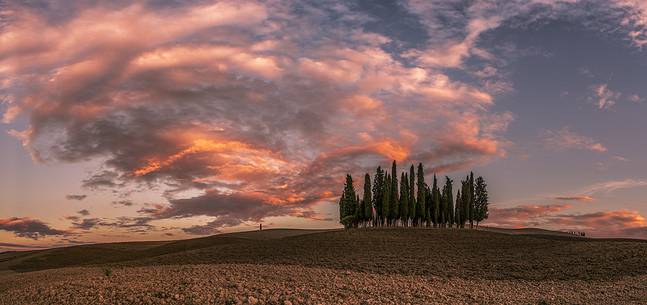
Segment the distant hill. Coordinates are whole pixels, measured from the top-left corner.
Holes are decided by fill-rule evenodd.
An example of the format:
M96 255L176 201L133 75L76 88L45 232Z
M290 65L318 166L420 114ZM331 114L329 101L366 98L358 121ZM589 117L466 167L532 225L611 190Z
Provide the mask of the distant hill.
M549 234L540 234L536 231L531 235L519 235L477 230L407 228L392 228L370 229L331 230L302 230L282 229L224 234L194 239L165 242L141 242L86 245L37 251L0 254L0 270L21 272L72 266L110 265L116 268L123 266L133 266L235 263L297 265L380 273L394 273L408 275L429 275L453 277L476 277L490 279L598 279L640 274L647 274L647 242L636 240L616 240L577 238L566 238Z

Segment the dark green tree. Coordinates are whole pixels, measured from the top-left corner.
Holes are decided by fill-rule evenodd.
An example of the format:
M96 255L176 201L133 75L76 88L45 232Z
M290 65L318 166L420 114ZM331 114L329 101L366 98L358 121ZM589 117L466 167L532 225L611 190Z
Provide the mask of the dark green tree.
M390 211L391 183L391 179L389 174L387 173L384 180L383 187L382 210L384 214L383 217L382 223L387 226L390 224Z
M402 226L407 226L408 222L408 211L409 205L408 201L410 196L409 195L409 183L408 178L406 173L402 173L401 177L400 186L400 200L399 209L400 207L399 215L401 222Z
M418 167L417 176L417 196L416 201L417 205L416 210L416 224L421 226L426 219L425 211L426 212L425 182L424 177L424 173L422 163L419 163Z
M384 172L378 165L374 178L373 185L373 206L376 210L376 214L374 220L374 226L380 225L383 218L383 212L382 208L383 194Z
M433 225L435 228L439 223L440 225L440 204L441 198L437 195L439 192L436 175L434 173L433 182L433 183L431 191L431 205L429 208Z
M370 176L367 172L365 175L364 187L363 200L364 205L363 208L363 220L367 223L371 221L372 221L373 215L372 210L373 212L372 200L371 183Z
M391 225L395 225L397 221L399 212L399 203L398 178L396 161L394 160L392 164L391 179L391 193L389 207L390 205L390 219Z
M444 188L446 193L445 196L445 201L444 205L445 209L445 216L446 222L449 227L452 227L454 222L454 213L453 186L453 182L450 178L446 176L446 180Z
M476 180L475 184L474 203L474 219L476 222L476 228L478 229L479 222L480 222L488 218L489 214L488 209L489 200L487 190L487 186L483 178L480 175Z
M457 228L460 227L461 227L461 211L462 201L461 197L460 188L457 192L455 205L454 222L455 223Z
M425 184L425 217L424 222L427 227L431 227L433 222L433 195L432 191L426 183Z
M357 201L357 196L353 184L352 176L349 174L347 175L341 202L342 208L340 218L341 223L347 228L355 226L356 222L356 212L358 204Z
M473 228L475 212L474 214L474 179L473 172L470 172L469 179L469 195L468 193L469 201L469 216L470 228Z
M409 173L409 189L408 187L409 195L409 202L408 200L409 206L408 210L409 214L409 219L413 222L414 217L415 219L416 204L415 199L416 201L416 195L415 186L416 182L415 177L415 168L413 164L410 166Z

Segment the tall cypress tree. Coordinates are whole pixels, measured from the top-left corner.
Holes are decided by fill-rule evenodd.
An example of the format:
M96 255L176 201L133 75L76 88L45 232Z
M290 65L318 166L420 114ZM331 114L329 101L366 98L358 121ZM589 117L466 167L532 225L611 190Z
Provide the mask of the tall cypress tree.
M391 186L390 209L390 218L393 226L397 221L399 212L399 201L398 182L397 167L395 159L392 164L391 179Z
M457 228L460 227L461 223L461 209L462 201L461 197L460 188L457 192L456 199L455 207L454 220L455 223Z
M432 191L432 208L431 212L433 213L433 221L434 227L440 225L441 221L440 209L442 198L439 188L437 184L437 178L435 174L434 173L434 177Z
M473 225L475 216L474 209L474 179L473 172L470 172L469 179L469 216L470 228L473 228Z
M474 219L476 222L476 226L478 230L479 221L480 222L489 217L488 208L489 200L487 190L487 186L483 178L480 175L476 180L475 186L474 211Z
M390 223L390 208L389 203L390 205L391 189L390 191L391 185L391 179L389 174L387 173L384 180L383 187L383 198L382 202L383 220L384 224L388 226Z
M433 213L431 208L433 205L433 198L432 191L426 183L425 184L425 215L424 220L426 224L427 228L428 227L432 226L433 220Z
M465 227L465 224L468 223L469 219L470 211L470 202L469 204L470 199L469 196L470 192L469 183L469 177L468 175L464 181L462 181L462 195L461 199L462 199L461 223L462 227Z
M399 217L403 226L406 226L408 221L408 212L409 202L408 204L409 196L409 183L408 178L406 173L402 173L401 177L400 186L400 202L399 206L400 210L399 213Z
M367 172L365 175L364 187L363 200L364 205L363 208L363 219L366 223L367 222L371 221L373 217L372 210L373 210L372 203L371 183L370 176Z
M349 173L346 177L346 181L343 193L342 201L343 211L341 221L344 226L348 228L354 226L356 223L356 212L358 204L357 201L357 196L353 184L352 176Z
M450 178L446 176L446 180L445 187L446 191L445 198L445 214L446 222L450 228L452 226L454 222L454 213L453 190L453 182Z
M422 163L419 163L418 167L417 178L417 195L416 202L417 206L416 211L416 219L418 224L422 226L422 222L426 219L425 211L426 211L425 205L426 205L424 173Z
M383 189L384 175L384 171L378 166L374 177L373 186L373 207L375 208L376 212L374 223L375 226L378 226L383 218L382 202L383 198Z
M416 201L415 203L416 198L415 183L416 185L415 174L415 169L413 164L411 164L409 172L409 203L409 209L408 207L409 214L409 218L412 222L415 217L416 207Z

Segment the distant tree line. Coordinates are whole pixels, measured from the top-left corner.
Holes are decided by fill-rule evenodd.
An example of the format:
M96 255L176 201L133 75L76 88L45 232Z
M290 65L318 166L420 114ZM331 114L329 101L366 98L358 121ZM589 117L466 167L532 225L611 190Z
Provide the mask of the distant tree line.
M431 189L425 181L423 165L419 164L416 171L413 164L408 171L400 173L398 182L397 164L394 160L390 173L378 166L371 185L371 176L366 172L364 179L363 193L361 197L355 190L352 176L348 173L339 204L340 222L346 228L371 227L451 227L464 228L467 224L472 228L488 217L488 199L487 186L484 179L480 176L475 180L472 172L462 181L454 199L453 180L446 176L443 186L439 188L437 179L434 173Z

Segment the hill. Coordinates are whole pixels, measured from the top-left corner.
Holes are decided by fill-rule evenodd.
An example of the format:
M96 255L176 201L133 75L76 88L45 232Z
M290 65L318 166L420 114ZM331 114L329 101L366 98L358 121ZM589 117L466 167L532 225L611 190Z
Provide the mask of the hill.
M216 235L203 238L166 242L122 243L89 245L0 255L0 268L20 273L0 276L0 293L21 297L26 293L30 304L43 300L70 300L70 295L53 292L51 298L43 298L43 292L38 288L40 282L57 283L53 287L72 287L90 296L86 303L97 303L96 290L118 294L114 298L128 300L129 294L135 293L136 303L147 304L137 291L146 291L151 298L181 304L189 294L193 303L202 303L247 300L247 296L264 300L269 304L283 304L269 301L271 295L294 304L323 303L362 303L357 297L376 298L363 303L376 304L395 302L426 303L427 298L434 296L446 298L444 303L476 302L480 300L496 303L507 303L511 300L539 301L544 295L549 300L570 303L590 303L600 297L616 301L621 299L629 303L647 298L647 241L571 238L549 234L509 234L476 230L406 228L362 229L310 231L304 230L273 230ZM399 296L394 289L405 289L409 294ZM212 296L214 301L199 301L204 295ZM281 291L277 296L266 291ZM381 282L392 283L383 288ZM175 299L176 290L181 299ZM300 290L304 295L294 296Z

